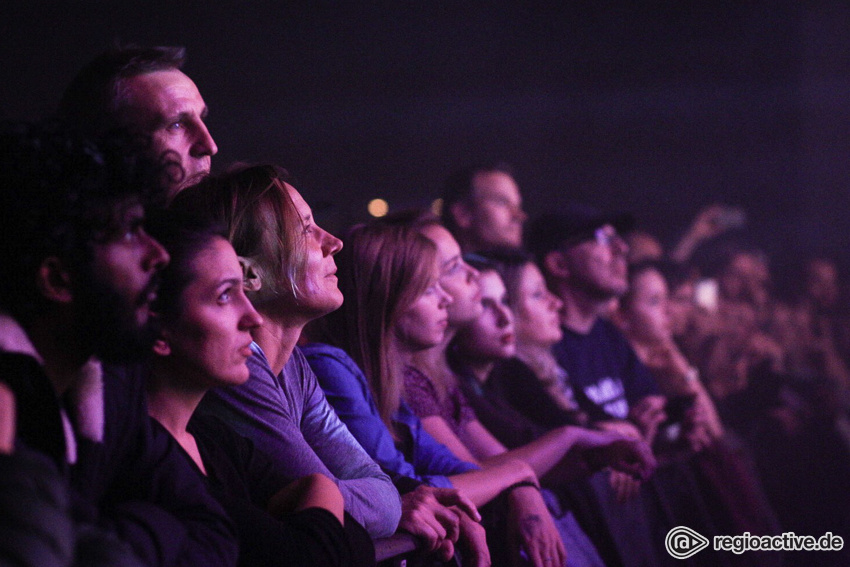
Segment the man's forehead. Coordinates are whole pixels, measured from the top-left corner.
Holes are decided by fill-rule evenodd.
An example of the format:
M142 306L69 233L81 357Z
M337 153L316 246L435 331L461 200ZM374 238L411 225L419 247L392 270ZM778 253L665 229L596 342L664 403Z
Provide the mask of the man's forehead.
M518 186L513 178L509 174L499 171L488 171L479 173L475 175L472 182L473 196L480 199L507 198L513 201L521 202L521 195Z
M124 79L123 87L127 109L132 113L137 113L138 120L151 121L185 112L201 114L205 113L206 107L197 87L191 79L179 70L175 69L167 69L138 75ZM126 117L132 120L133 116Z
M104 207L93 227L95 231L92 236L95 247L110 245L126 231L135 224L144 222L145 214L145 209L138 196L133 195L110 203L104 203Z

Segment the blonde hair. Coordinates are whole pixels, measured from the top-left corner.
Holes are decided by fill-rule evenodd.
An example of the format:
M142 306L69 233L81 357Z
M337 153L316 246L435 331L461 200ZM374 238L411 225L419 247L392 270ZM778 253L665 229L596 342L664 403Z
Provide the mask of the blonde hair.
M303 281L306 261L306 253L303 235L303 224L285 184L287 177L285 170L274 165L253 165L238 164L223 174L206 178L198 184L180 192L171 203L171 209L184 210L208 217L226 228L228 238L238 255L250 261L262 283L258 291L251 292L251 300L259 309L284 297L290 297L297 301L299 294L299 283Z

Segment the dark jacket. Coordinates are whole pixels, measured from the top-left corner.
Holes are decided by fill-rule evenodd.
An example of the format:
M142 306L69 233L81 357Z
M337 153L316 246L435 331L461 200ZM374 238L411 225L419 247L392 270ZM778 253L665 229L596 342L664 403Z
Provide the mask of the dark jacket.
M30 356L12 353L0 353L0 376L10 384L15 394L18 411L17 437L28 446L51 457L68 480L75 520L101 527L129 544L140 559L151 566L230 566L236 564L237 548L234 530L220 506L207 492L201 479L188 465L175 441L166 432L153 430L148 417L143 388L145 368L103 367L103 441L93 441L81 435L75 435L77 459L72 465L67 462L68 449L60 415L60 407L68 408L70 403L56 398L49 380L38 362ZM77 429L73 410L68 412L72 428Z

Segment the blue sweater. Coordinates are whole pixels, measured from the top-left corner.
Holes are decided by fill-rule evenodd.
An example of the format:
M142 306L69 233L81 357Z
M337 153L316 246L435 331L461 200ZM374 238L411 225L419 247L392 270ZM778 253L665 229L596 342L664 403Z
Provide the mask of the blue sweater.
M442 487L453 487L447 476L477 470L477 466L459 459L424 430L419 419L403 401L393 420L399 429L403 447L397 447L390 432L382 420L363 372L343 350L326 344L312 343L302 349L329 401L341 419L364 448L385 470L416 479L433 486Z

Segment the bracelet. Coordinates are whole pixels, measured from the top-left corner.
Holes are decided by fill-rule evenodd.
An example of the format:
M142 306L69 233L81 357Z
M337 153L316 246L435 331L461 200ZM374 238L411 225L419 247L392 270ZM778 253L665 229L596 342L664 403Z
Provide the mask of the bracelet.
M502 491L503 495L509 493L515 489L523 487L532 487L539 491L540 491L540 486L536 483L529 480L517 482L509 486Z

